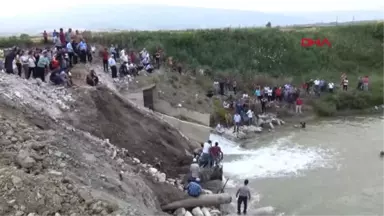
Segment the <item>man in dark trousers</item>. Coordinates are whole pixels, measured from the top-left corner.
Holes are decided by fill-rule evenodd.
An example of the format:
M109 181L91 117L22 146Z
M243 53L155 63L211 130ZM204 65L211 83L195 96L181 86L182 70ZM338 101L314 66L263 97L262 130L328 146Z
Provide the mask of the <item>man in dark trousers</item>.
M239 188L236 194L237 200L237 213L240 214L241 214L241 206L242 202L244 204L243 213L244 214L248 213L247 212L247 204L248 202L251 198L250 190L247 185L248 185L249 181L246 179L243 186Z

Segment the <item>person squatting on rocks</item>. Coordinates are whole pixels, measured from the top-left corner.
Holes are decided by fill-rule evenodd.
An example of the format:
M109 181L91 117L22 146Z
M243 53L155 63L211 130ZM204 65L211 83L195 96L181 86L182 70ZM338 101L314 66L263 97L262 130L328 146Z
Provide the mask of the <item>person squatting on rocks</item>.
M192 197L199 197L202 191L202 188L200 184L200 180L201 179L197 178L195 180L190 182L186 185L185 190L186 190L188 195Z
M94 70L91 70L87 76L86 79L86 83L91 86L96 86L98 84L99 80L99 79Z
M241 214L241 205L244 204L243 213L244 214L248 213L247 212L247 205L249 200L250 202L251 197L250 190L248 186L249 181L246 179L243 186L239 188L236 194L237 202L237 214Z
M198 162L199 161L195 158L193 158L192 164L190 166L190 179L189 177L188 182L190 182L196 180L198 177L199 179L199 174L200 168Z

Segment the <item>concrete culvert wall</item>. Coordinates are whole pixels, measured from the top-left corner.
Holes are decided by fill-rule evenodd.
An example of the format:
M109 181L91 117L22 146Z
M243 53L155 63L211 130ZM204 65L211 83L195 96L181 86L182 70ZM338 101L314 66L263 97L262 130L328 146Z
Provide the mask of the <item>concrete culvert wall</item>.
M143 114L135 107L116 94L105 87L101 86L96 89L88 89L85 94L79 94L80 97L76 99L76 106L84 109L69 115L69 120L75 127L89 132L93 135L106 139L107 138L115 145L127 149L129 155L138 158L142 162L160 166L159 170L164 171L168 176L176 177L180 174L186 172L190 163L191 157L186 154L192 150L186 139L182 137L177 130L164 123Z

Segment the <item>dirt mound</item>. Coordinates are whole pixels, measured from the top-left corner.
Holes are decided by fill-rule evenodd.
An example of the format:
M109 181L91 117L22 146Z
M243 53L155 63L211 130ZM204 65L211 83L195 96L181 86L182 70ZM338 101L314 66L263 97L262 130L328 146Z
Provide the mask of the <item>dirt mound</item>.
M81 88L75 103L75 107L81 108L76 112L70 113L69 118L69 123L82 130L90 132L93 135L105 139L109 139L115 145L127 149L130 156L138 158L142 162L154 165L169 176L176 177L180 174L186 172L186 165L190 164L191 157L185 152L194 150L188 144L186 139L182 137L179 132L165 123L161 122L149 115L145 115L118 95L103 86L93 89L89 89L85 92Z
M143 215L164 215L159 206L184 196L175 180L154 178L148 171L152 167L148 164L156 165L169 176L176 176L184 171L183 165L191 163L186 152L190 150L187 141L173 128L155 118L152 114L134 107L122 99L107 87L94 88L88 87L80 87L68 89L51 85L37 80L26 80L14 75L0 74L0 215L9 216L43 216L71 216L90 215L94 216ZM129 150L124 151L114 144ZM137 158L143 161L138 163Z

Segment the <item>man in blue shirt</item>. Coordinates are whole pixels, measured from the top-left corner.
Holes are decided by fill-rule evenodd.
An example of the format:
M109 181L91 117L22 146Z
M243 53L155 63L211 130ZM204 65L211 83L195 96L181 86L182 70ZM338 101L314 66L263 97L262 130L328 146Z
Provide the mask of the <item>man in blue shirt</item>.
M200 185L200 179L198 178L196 178L195 181L191 181L185 188L186 192L187 190L188 195L193 197L197 197L201 194L202 188Z
M86 63L87 51L87 44L83 41L85 40L81 40L79 44L77 45L78 47L78 49L80 53L79 58L80 56L80 62L85 63Z

